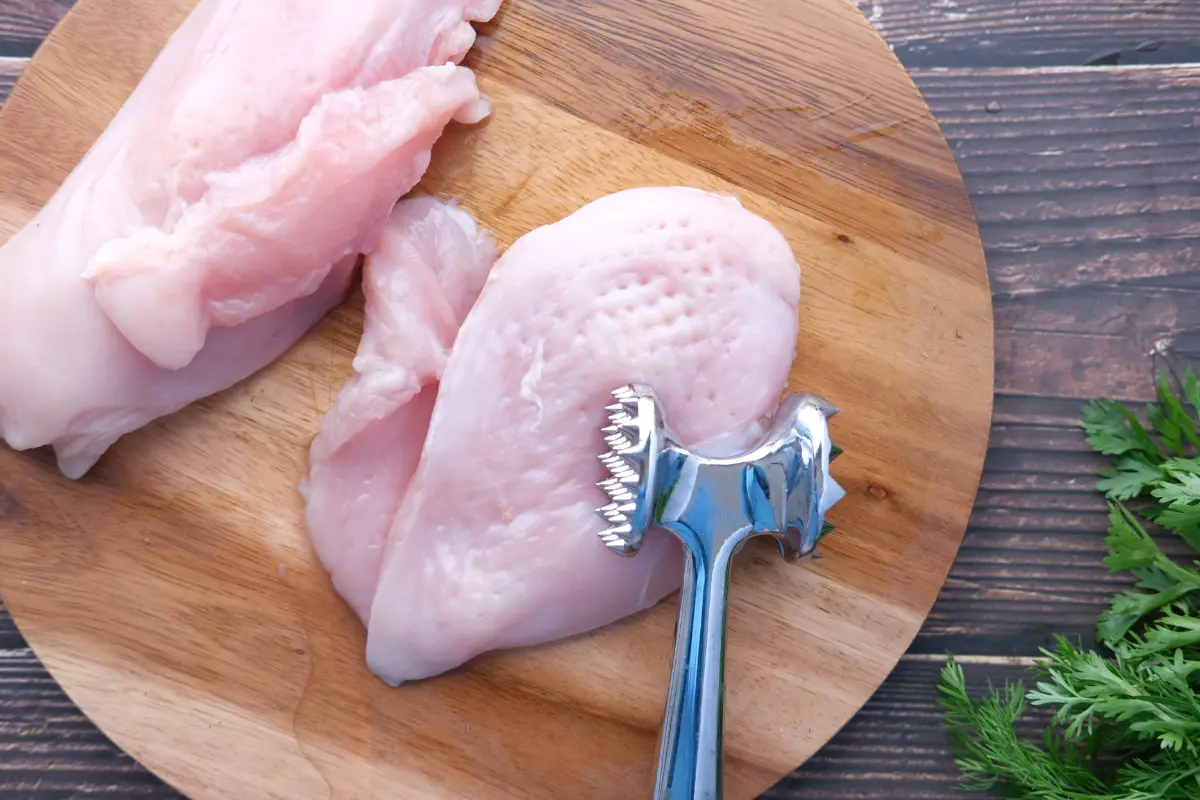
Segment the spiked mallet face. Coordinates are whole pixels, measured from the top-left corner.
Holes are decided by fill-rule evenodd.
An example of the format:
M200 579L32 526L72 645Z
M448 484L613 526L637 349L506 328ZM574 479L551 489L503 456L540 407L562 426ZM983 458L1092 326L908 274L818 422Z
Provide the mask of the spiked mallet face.
M664 426L653 395L638 391L634 386L626 386L611 392L615 402L607 407L609 424L600 431L609 450L598 458L610 473L609 477L599 482L598 486L608 495L610 502L597 510L608 526L601 534L601 539L609 549L621 555L632 556L642 547L645 530L653 524L650 520L652 505L648 496L656 475L654 454L658 452Z
M841 452L829 439L827 421L838 410L817 395L793 394L784 397L766 434L755 447L733 458L708 458L685 449L670 431L653 390L633 383L613 391L608 424L601 431L610 450L599 457L611 474L598 484L611 501L597 511L609 525L600 536L607 547L620 555L636 555L650 526L662 526L675 533L684 545L686 557L670 692L662 731L655 800L717 800L721 795L721 720L726 603L730 567L734 553L752 536L769 535L777 540L784 558L790 561L810 557L821 539L831 528L823 517L845 493L829 476L829 462Z

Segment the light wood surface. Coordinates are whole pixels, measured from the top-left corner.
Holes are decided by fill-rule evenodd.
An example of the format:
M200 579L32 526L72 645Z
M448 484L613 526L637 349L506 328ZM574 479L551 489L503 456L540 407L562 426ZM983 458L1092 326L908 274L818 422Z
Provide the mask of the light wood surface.
M987 277L971 210L952 157L914 86L864 18L843 0L747 3L511 0L468 58L496 106L490 122L445 136L424 189L460 198L505 243L608 192L635 185L680 183L733 192L785 232L805 269L800 341L792 388L821 391L845 410L834 421L835 437L847 451L835 467L850 496L832 514L840 528L811 567L788 567L765 548L748 548L735 567L727 663L726 744L728 797L751 797L803 762L867 700L915 635L954 558L978 484L992 407L992 329ZM60 479L44 455L0 452L0 589L31 644L74 700L131 754L193 798L528 797L628 798L648 795L671 648L674 601L588 636L525 651L493 655L443 678L391 690L364 669L362 631L331 590L303 535L297 490L308 442L349 369L361 324L361 300L356 297L276 364L245 383L127 437L80 483ZM83 0L46 42L0 115L0 225L9 234L31 217L99 133L191 4L185 0Z

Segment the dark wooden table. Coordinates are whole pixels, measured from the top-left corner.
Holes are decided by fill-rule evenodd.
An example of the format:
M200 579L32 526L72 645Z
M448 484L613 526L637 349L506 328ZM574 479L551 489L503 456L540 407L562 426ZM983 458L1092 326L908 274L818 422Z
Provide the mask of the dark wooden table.
M857 0L922 88L958 158L973 199L987 252L996 310L996 403L990 450L975 510L957 562L924 629L884 686L844 730L807 764L768 793L768 798L952 798L957 777L940 725L934 685L946 649L955 651L974 680L1014 678L1056 631L1091 641L1094 619L1121 579L1108 576L1102 562L1106 507L1093 488L1098 465L1076 428L1081 403L1102 394L1133 402L1151 399L1152 353L1200 364L1200 0ZM105 797L170 798L179 796L117 749L67 699L30 651L0 603L0 800ZM74 0L0 0L0 98L4 97L39 43Z

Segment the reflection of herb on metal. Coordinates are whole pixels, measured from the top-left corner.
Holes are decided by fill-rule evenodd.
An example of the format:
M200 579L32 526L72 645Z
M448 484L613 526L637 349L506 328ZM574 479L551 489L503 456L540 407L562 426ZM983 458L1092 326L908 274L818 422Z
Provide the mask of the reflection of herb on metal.
M1106 565L1111 572L1129 571L1137 583L1114 597L1097 622L1097 634L1103 652L1084 650L1061 636L1032 669L1036 685L1027 693L1020 681L975 699L968 695L962 670L952 656L940 676L941 703L965 789L993 790L1000 796L1033 800L1195 800L1200 797L1200 568L1200 559L1183 566L1164 554L1141 520L1180 537L1200 556L1200 383L1190 369L1176 388L1164 375L1157 384L1158 401L1147 408L1145 425L1124 406L1104 398L1085 407L1082 423L1091 447L1114 460L1096 487L1106 495L1110 508ZM1013 727L1029 704L1054 708L1053 721L1039 742L1020 738Z
M675 488L675 484L671 484L657 497L653 510L653 519L655 523L661 520L667 504Z

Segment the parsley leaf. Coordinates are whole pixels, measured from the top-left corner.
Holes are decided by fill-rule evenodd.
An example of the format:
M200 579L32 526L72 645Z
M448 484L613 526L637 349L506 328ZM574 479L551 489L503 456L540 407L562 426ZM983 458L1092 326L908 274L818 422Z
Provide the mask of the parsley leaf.
M1170 466L1181 462L1168 462L1166 470L1169 478L1158 482L1151 493L1165 507L1154 515L1154 521L1178 534L1196 551L1200 553L1200 475L1191 469L1186 469Z
M1155 624L1147 628L1144 634L1132 633L1114 647L1114 651L1119 659L1126 662L1140 662L1179 650L1185 652L1191 660L1200 660L1200 618L1191 614L1187 604L1181 602L1172 605Z
M1197 437L1194 421L1189 417L1177 396L1173 393L1167 377L1164 373L1159 378L1156 388L1158 403L1150 405L1147 410L1147 417L1153 427L1169 450L1175 453L1182 453L1186 442L1194 446L1200 446L1200 441Z
M1141 496L1164 477L1163 472L1157 467L1137 457L1127 457L1117 462L1114 468L1106 469L1103 473L1104 477L1097 485L1097 489L1106 493L1109 498L1115 500L1129 500Z
M1109 609L1100 615L1097 632L1100 639L1110 644L1118 641L1137 623L1148 614L1172 603L1191 592L1200 589L1200 572L1179 566L1166 556L1130 511L1118 503L1114 503L1110 509L1110 529L1106 542L1110 551L1104 562L1111 572L1130 571L1139 579L1136 588L1122 592L1112 599Z
M1184 392L1193 409L1200 415L1200 381L1190 367L1186 373L1184 380Z
M1088 442L1100 453L1108 455L1122 455L1128 453L1140 453L1155 463L1162 460L1163 454L1134 415L1118 403L1106 398L1094 401L1084 408L1082 421Z

